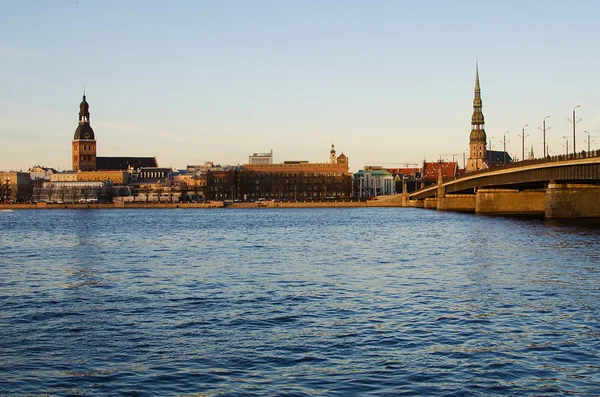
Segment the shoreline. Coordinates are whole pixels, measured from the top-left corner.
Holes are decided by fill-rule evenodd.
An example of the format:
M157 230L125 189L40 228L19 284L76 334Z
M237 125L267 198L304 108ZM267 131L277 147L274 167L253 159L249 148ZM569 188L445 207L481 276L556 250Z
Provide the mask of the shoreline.
M222 202L200 203L108 203L78 204L80 203L63 204L51 204L47 203L27 204L0 204L0 210L28 210L47 209L51 210L70 209L181 209L188 209L192 208L199 209L224 208L229 209L266 208L349 208L372 207L402 207L402 203L400 199L394 200L395 196L387 196L385 200L352 201L348 202L343 201L335 202L275 202L271 201L256 203L235 203L226 205Z

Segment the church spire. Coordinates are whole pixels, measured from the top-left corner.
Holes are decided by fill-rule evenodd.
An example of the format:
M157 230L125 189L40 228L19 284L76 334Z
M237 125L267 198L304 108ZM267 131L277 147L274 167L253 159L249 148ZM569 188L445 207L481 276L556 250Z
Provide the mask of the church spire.
M485 126L484 117L482 111L481 91L479 77L478 62L477 60L476 65L475 88L474 93L470 140L470 155L469 160L466 166L466 172L470 172L476 170L481 169L484 165L486 157L486 147L487 137L485 131Z
M478 92L480 92L479 73L478 72L478 61L476 61L476 77L475 90L476 94Z
M473 106L472 124L471 143L475 140L486 142L485 126L483 113L482 112L482 105L480 84L479 80L478 65L478 61L476 64L476 79L475 84Z

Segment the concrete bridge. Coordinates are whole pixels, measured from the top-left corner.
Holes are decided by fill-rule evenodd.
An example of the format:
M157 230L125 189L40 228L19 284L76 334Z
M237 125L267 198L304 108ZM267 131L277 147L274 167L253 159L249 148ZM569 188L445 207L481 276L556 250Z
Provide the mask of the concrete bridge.
M470 173L462 177L446 181L438 180L438 184L404 195L403 205L452 211L462 211L493 214L517 214L542 215L548 218L569 218L600 217L600 150L567 155L519 162L504 166Z

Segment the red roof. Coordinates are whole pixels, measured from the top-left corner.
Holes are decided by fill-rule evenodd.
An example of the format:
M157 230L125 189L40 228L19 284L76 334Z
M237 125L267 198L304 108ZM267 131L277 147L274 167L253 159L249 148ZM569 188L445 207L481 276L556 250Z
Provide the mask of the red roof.
M441 165L444 180L448 179L453 178L457 175L458 171L458 162L425 162L424 177L425 181L437 181L438 177L438 173Z
M341 158L346 158L346 154L345 156L344 153L341 153L339 157L338 155L338 159Z
M386 171L396 175L411 175L409 176L416 175L414 174L421 171L421 169L419 168L386 168Z

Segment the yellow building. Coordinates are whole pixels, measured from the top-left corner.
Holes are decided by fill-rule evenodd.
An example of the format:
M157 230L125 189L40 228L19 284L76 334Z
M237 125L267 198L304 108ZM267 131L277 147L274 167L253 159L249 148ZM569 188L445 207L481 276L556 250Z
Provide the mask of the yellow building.
M82 181L91 182L91 181L98 182L106 182L111 181L115 185L127 185L129 182L129 173L126 171L104 171L81 171L77 172L77 181L82 182Z

